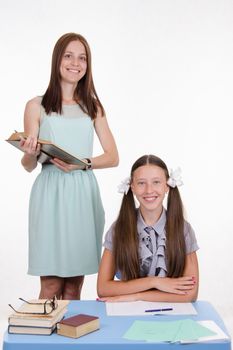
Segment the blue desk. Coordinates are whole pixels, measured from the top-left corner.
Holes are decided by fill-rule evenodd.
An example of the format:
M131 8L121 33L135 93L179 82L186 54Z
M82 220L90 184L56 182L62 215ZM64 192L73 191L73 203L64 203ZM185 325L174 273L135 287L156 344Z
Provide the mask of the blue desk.
M83 350L149 350L153 349L160 350L164 350L168 349L173 350L231 350L231 341L221 341L204 343L200 343L184 345L179 344L153 343L137 342L126 340L121 337L132 324L134 320L155 320L154 316L136 317L110 317L106 315L105 304L101 302L91 301L74 301L69 304L68 312L69 316L79 313L84 313L92 315L96 315L100 317L101 326L100 330L94 332L77 339L68 338L54 334L50 336L23 335L9 334L6 332L4 336L3 350L68 350L70 349ZM225 326L219 315L215 310L208 302L198 301L194 305L199 315L188 317L197 320L213 320L227 333ZM163 319L171 320L187 318L187 316L163 316Z

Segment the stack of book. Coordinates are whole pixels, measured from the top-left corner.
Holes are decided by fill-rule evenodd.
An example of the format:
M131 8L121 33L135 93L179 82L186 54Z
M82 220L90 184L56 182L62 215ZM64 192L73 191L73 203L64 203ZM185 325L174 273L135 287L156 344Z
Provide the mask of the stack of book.
M61 321L67 311L67 306L70 301L64 300L57 300L58 305L57 308L50 313L45 315L41 314L32 314L38 311L38 306L35 304L45 302L45 300L30 300L30 303L36 303L34 304L29 304L25 303L17 310L21 313L15 312L10 315L8 319L8 332L16 334L27 334L50 335L56 329L57 323Z

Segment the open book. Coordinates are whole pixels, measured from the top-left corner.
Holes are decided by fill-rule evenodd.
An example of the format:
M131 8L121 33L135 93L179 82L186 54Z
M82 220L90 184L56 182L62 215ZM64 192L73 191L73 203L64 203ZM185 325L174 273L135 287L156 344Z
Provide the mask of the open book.
M38 158L39 163L43 163L47 162L52 158L57 158L67 163L71 164L80 165L84 168L88 165L88 163L81 159L69 153L58 146L49 141L45 140L38 139L38 142L41 146L41 152ZM21 147L20 146L20 141L27 138L27 135L23 132L14 132L6 141L8 142L14 146L22 151Z

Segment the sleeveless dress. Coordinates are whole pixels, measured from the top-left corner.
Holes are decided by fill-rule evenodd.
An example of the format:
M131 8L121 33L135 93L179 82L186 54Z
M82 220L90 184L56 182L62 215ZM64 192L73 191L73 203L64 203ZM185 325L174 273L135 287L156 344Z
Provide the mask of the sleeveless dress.
M102 236L104 227L104 212L96 179L92 170L77 170L67 173L60 170L52 164L44 164L32 187L29 205L29 264L28 273L32 275L69 277L97 273L101 255ZM64 105L62 114L53 113L47 116L42 106L39 139L49 140L70 153L80 158L88 158L92 157L93 145L94 127L92 119L82 111L79 105Z

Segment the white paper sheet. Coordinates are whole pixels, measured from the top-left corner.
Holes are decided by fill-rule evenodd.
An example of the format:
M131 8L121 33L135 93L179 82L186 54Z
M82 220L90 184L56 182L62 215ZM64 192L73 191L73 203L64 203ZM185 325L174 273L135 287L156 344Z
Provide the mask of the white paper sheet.
M196 315L197 312L192 303L176 303L154 302L137 301L133 302L106 302L106 311L108 316L145 316L157 314L160 315ZM145 312L145 310L163 309L164 308L172 308L172 311L150 312Z
M185 343L183 344L190 343L203 342L219 340L228 340L230 339L228 335L225 333L223 331L213 320L206 320L202 321L198 321L199 324L206 327L216 333L215 335L210 336L201 338L196 341L181 341L181 343Z

